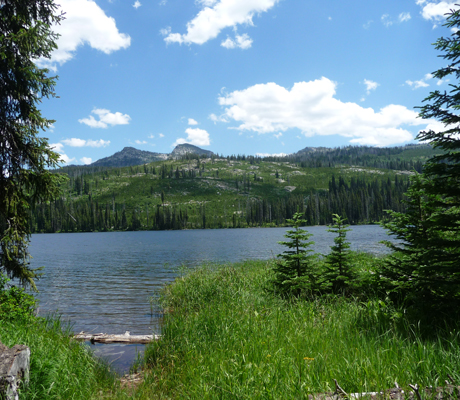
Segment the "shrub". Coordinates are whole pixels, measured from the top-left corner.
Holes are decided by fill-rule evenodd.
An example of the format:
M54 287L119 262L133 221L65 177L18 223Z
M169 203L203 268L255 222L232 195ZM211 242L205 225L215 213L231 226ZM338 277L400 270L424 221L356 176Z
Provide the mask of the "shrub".
M25 290L9 284L9 278L3 274L0 274L0 320L6 321L13 320L27 320L35 318L35 311L37 303L36 299L31 295L25 292Z

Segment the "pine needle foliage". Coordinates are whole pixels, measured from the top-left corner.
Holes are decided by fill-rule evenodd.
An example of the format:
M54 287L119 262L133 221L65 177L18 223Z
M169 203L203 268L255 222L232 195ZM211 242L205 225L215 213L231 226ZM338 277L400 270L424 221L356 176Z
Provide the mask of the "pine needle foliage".
M327 231L338 235L334 238L334 244L331 248L331 252L326 259L326 270L324 274L326 285L330 286L334 293L344 293L347 287L349 287L355 277L351 263L350 256L350 244L346 239L346 233L351 230L346 228L350 226L345 223L346 220L337 214L333 214L333 225L332 223Z
M445 263L436 261L436 255L439 251L438 244L445 232L439 230L436 223L439 216L439 208L435 205L439 197L424 190L428 183L425 176L416 173L411 179L411 185L406 194L407 198L405 202L407 206L406 214L389 211L390 221L382 225L401 241L397 243L386 241L382 242L388 247L393 250L393 254L389 256L383 267L382 276L386 280L391 292L400 294L401 298L410 303L419 302L424 299L428 302L434 297L441 297L446 295L449 288L455 291L449 295L454 297L458 280L458 276L447 271ZM443 251L450 251L446 247Z
M38 274L29 268L27 248L30 229L30 205L39 201L44 202L56 197L61 177L51 173L48 169L58 167L59 155L50 148L46 139L39 136L39 132L50 127L54 121L43 118L37 105L45 98L54 97L55 78L49 77L47 68L40 68L34 63L39 59L50 58L52 52L57 46L55 42L57 35L52 32L51 26L60 22L63 17L57 13L57 7L52 0L5 0L0 2L0 80L1 84L0 97L0 268L10 276L34 287L34 279Z
M452 34L449 38L440 37L434 47L444 53L440 56L446 60L447 66L434 72L433 77L440 79L448 78L451 82L449 91L434 91L423 101L427 103L420 108L420 118L437 119L445 127L439 131L429 130L420 132L417 138L428 143L441 152L428 160L421 175L415 175L411 180L411 185L407 193L407 201L408 209L406 214L390 212L392 221L384 226L404 242L400 245L386 244L396 252L382 272L382 276L387 279L391 289L402 295L402 300L410 300L412 304L417 304L431 307L445 305L449 305L460 300L460 142L459 131L460 87L458 83L460 76L460 36L457 31L460 27L460 8L448 13L445 25L452 30Z
M282 253L278 255L279 258L274 265L273 269L274 275L273 284L277 293L283 297L298 296L316 291L318 290L318 273L316 264L317 254L312 254L313 250L310 247L315 243L308 239L313 235L300 228L308 222L302 218L303 214L296 212L292 219L286 220L294 229L288 230L284 236L290 240L277 242L289 248Z

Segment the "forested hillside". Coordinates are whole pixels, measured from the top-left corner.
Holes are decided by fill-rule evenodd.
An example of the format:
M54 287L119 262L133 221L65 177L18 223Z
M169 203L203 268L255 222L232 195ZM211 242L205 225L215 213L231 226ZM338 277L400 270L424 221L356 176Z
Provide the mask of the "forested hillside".
M403 197L408 187L408 176L415 170L421 170L424 161L434 153L430 146L409 146L387 149L356 147L333 149L308 150L283 158L263 158L248 156L238 156L202 158L191 153L178 160L169 160L122 168L70 167L63 169L69 178L63 190L63 196L51 202L36 205L32 210L32 232L58 232L128 230L219 228L262 226L281 226L298 210L303 211L309 225L330 224L333 212L346 217L351 224L376 223L384 218L386 209L404 212Z

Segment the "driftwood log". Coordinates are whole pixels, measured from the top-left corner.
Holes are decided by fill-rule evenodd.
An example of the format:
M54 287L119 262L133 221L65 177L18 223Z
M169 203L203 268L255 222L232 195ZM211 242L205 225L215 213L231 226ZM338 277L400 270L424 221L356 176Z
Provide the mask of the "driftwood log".
M115 343L138 344L146 344L154 340L156 340L161 336L157 335L130 335L130 331L127 331L123 334L111 334L99 333L95 334L84 332L83 331L78 334L74 335L74 339L79 340L85 341L89 341L92 343Z

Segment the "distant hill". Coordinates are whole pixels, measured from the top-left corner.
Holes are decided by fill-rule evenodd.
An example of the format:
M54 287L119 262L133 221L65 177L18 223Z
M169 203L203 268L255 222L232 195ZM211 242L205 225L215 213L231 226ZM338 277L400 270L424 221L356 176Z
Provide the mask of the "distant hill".
M200 156L203 155L210 157L214 154L213 152L206 150L204 150L196 146L190 144L184 143L185 144L180 144L175 147L171 154L172 158L178 158L187 154L196 154Z
M193 145L185 143L177 146L174 149L171 154L163 153L159 153L139 150L132 147L127 147L111 156L100 159L89 165L92 167L122 167L139 165L159 161L163 161L171 158L175 159L187 154L205 155L209 157L214 154L211 151L205 150Z

